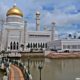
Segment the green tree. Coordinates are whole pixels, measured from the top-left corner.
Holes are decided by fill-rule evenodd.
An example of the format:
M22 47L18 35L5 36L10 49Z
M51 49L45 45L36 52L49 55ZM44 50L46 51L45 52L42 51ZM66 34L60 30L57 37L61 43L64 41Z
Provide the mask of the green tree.
M24 44L21 44L22 51L24 51Z
M3 50L2 49L1 54L3 54L4 57L5 51L6 50Z

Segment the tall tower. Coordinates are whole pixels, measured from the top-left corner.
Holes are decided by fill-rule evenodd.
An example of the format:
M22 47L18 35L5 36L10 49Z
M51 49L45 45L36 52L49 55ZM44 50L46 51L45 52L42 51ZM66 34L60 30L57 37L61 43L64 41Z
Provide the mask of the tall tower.
M51 41L54 41L55 39L55 22L52 22L51 31Z
M2 34L2 39L1 50L4 50L9 51L7 50L12 51L16 51L20 50L21 44L25 43L24 38L25 35L24 30L24 26L23 13L16 5L14 5L7 11L6 15L6 19L5 23L6 23L4 26L4 28Z
M40 29L40 12L38 10L36 13L36 31L39 31Z
M24 51L26 48L26 35L27 27L26 29L27 25L27 21L25 19L24 24Z

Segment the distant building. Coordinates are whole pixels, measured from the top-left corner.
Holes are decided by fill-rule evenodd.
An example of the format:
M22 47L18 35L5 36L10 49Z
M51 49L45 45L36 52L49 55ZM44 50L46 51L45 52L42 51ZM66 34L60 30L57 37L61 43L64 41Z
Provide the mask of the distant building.
M65 51L80 51L80 39L63 39L61 40L57 40L50 42L48 42L48 48L51 50L60 51L64 52Z

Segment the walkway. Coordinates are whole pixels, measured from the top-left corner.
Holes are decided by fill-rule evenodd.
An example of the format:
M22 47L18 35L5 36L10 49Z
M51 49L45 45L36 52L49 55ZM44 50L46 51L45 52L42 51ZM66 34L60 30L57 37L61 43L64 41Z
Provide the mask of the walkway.
M24 80L23 74L22 74L21 70L17 67L13 65L11 65L10 73L9 80Z

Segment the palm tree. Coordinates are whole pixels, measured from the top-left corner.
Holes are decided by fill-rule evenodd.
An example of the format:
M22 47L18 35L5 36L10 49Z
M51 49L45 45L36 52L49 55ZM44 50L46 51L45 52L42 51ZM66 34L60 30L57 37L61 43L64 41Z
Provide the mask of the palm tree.
M72 35L70 34L67 36L70 38L72 38Z

